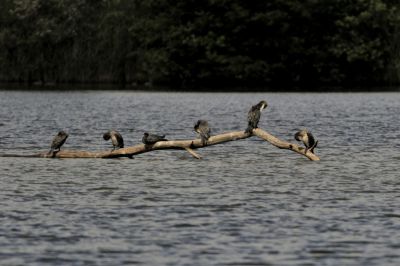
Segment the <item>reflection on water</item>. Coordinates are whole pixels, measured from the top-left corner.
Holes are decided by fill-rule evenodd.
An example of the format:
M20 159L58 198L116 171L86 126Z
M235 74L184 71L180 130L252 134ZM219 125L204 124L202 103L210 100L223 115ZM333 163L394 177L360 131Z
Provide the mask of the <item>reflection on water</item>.
M297 129L307 127L319 140L318 153L323 161L313 162L288 150L281 150L255 138L227 143L199 150L204 159L197 161L183 151L158 151L139 155L133 160L0 158L0 265L284 265L398 265L400 261L400 224L398 171L400 139L398 114L400 114L399 94L294 94L276 93L228 94L110 92L22 92L0 91L0 153L34 153L48 149L53 135L62 128L71 134L64 147L70 149L105 150L111 145L102 139L102 134L113 127L123 134L127 146L139 143L144 131L166 134L168 138L194 138L192 127L196 119L208 119L215 133L245 129L247 112L250 106L265 98L270 104L262 116L259 126L286 140L292 140Z

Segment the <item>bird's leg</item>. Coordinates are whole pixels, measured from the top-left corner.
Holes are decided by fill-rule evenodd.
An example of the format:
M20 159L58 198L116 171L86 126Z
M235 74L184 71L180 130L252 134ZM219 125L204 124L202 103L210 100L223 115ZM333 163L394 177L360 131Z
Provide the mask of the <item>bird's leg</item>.
M201 134L200 138L201 136L201 140L202 146L206 146L207 144L207 139L203 136Z

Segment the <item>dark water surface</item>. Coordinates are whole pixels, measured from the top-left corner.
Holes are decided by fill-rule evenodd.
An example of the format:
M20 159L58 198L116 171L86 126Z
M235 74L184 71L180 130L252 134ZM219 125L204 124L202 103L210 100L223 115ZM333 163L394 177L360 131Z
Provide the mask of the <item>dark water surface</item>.
M322 160L314 163L288 150L280 150L255 137L198 150L205 159L196 160L183 151L157 151L136 156L134 160L4 158L0 158L0 265L381 265L400 265L400 177L399 173L400 151L400 93L334 93L330 94L262 93L185 93L95 92L24 92L0 91L0 154L28 154L47 150L54 134L64 128L70 135L65 145L65 149L104 150L112 147L101 138L104 131L113 128L119 130L124 137L127 146L139 143L144 130L166 134L170 139L193 138L192 126L200 118L209 120L214 133L245 129L247 112L250 106L263 99L268 100L269 106L262 116L259 126L282 139L291 140L297 129L307 127L319 140L318 154Z

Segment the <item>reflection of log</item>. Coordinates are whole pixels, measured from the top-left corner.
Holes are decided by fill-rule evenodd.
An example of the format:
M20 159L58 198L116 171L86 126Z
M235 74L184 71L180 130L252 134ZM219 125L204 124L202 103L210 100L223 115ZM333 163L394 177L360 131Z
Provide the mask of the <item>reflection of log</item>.
M54 154L53 156L47 152L34 155L20 156L15 157L38 157L49 158L53 157L58 158L108 158L131 157L138 154L148 152L155 150L170 149L184 149L196 158L200 159L201 158L193 149L203 148L203 147L220 144L226 142L248 138L253 136L243 131L236 131L217 135L210 137L206 146L203 146L200 139L190 140L173 140L157 142L153 145L147 145L141 144L112 151L90 152L86 151L66 150L62 150ZM311 160L316 161L320 160L319 157L314 154L310 151L304 154L305 149L296 144L283 141L275 137L263 130L258 128L253 130L253 134L269 142L278 148L291 150L305 156ZM9 157L13 155L6 155Z

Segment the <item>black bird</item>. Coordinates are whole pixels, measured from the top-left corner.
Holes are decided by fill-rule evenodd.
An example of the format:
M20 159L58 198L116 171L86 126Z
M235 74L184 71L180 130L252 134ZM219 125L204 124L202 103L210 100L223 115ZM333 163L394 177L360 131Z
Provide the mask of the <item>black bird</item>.
M195 132L199 133L203 145L206 145L209 138L210 138L210 134L211 130L206 120L198 120L194 127Z
M146 132L145 132L142 139L142 142L147 145L150 145L154 144L159 141L167 141L167 139L165 139L165 135L160 135L150 134Z
M124 142L122 137L120 133L114 130L111 130L103 134L103 139L107 141L111 138L112 143L113 147L113 151L114 150L117 148L124 148Z
M305 151L306 154L309 149L312 153L314 153L314 149L317 145L318 144L318 140L317 142L314 137L310 132L305 129L303 129L295 134L294 137L297 141L302 141L306 148Z
M268 106L267 102L263 100L264 101L260 101L257 105L252 106L248 113L248 126L246 130L245 129L245 133L252 133L252 130L258 127L258 125L261 115L261 111L267 107Z
M69 135L65 132L64 131L60 131L53 139L51 144L51 148L49 152L49 154L54 153L56 150L60 151L61 146L64 144Z

